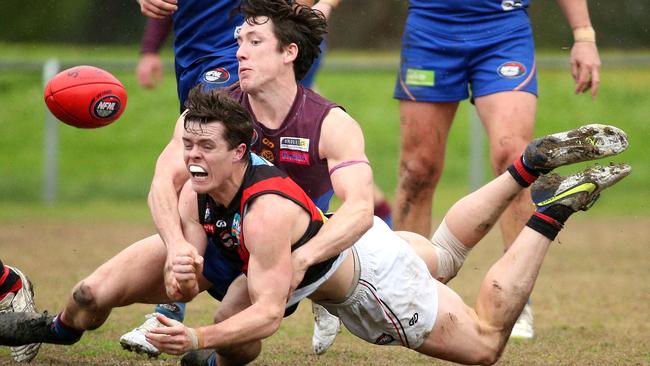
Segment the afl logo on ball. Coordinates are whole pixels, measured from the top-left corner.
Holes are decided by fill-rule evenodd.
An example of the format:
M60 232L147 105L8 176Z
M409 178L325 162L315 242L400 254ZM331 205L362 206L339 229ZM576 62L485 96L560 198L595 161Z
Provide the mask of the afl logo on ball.
M523 64L514 61L510 61L503 64L499 66L497 70L498 74L502 77L509 78L516 78L521 76L526 73L526 68Z
M95 101L91 106L91 114L95 117L101 119L109 119L117 114L120 110L121 106L121 102L118 96L112 95L107 95Z
M224 68L216 68L205 73L204 75L204 79L206 82L213 83L223 83L227 82L230 78L230 75L228 71Z

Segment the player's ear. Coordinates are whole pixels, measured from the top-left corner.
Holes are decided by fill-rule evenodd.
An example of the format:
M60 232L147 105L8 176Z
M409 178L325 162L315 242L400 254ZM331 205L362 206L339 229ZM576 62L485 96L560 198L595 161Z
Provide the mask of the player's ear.
M242 159L246 153L247 149L247 145L243 143L241 143L235 148L235 152L233 158L233 162L236 162L242 160Z
M298 55L298 46L294 43L290 43L289 45L285 46L283 51L285 62L289 63L294 62Z

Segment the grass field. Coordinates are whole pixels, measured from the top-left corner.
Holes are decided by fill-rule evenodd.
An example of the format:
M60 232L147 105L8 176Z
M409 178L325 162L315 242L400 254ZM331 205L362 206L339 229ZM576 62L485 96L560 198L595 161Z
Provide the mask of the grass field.
M130 97L125 114L116 124L97 130L79 130L60 124L59 202L49 207L40 203L43 162L43 122L45 113L40 72L0 69L0 258L25 270L35 283L39 308L53 312L60 309L70 288L99 264L131 242L154 232L144 203L156 157L169 138L177 110L174 78L170 72L157 92L139 89L131 72L118 67L113 71L126 85ZM593 210L571 221L550 252L533 295L537 337L533 342L510 343L500 364L508 365L650 365L650 281L650 252L648 248L650 233L649 145L650 69L621 69L605 64L600 94L595 102L584 96L574 96L568 71L540 70L540 91L537 132L541 134L564 130L587 122L613 123L629 132L630 150L611 160L629 162L634 168L633 175L604 195ZM377 182L391 198L395 188L399 133L397 102L391 99L394 80L393 71L323 70L317 81L323 94L340 103L361 123ZM333 348L321 358L310 355L311 317L308 304L303 304L296 315L285 321L280 332L267 340L258 365L324 364L341 365L386 365L431 364L430 360L408 350L370 346L344 331ZM116 310L101 330L89 333L82 342L70 348L44 346L34 365L176 365L174 356L151 361L119 350L118 336L141 322L151 306L139 305ZM451 203L468 191L468 136L469 104L463 104L451 134L446 168L436 197L434 220L438 220ZM44 47L17 47L0 44L0 62L3 58L37 61L52 55L89 64L110 60L121 61L136 53L133 49L96 49ZM450 283L469 304L473 304L482 277L501 252L500 235L493 233L474 250L460 275ZM189 307L188 324L195 325L208 322L217 303L202 295ZM11 364L8 349L0 347L0 365Z

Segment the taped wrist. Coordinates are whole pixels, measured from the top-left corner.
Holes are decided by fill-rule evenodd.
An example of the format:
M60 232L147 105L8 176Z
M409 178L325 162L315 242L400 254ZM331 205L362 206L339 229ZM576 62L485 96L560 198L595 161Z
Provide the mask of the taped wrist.
M452 234L447 225L444 218L442 222L433 235L431 239L438 256L438 264L437 273L433 275L439 282L445 283L454 278L462 266L470 250L470 249Z
M191 345L191 350L195 350L200 349L204 347L204 338L202 330L199 328L188 328L188 335L190 339Z
M586 27L580 27L573 29L573 32L574 42L596 42L595 33L594 29L590 26Z

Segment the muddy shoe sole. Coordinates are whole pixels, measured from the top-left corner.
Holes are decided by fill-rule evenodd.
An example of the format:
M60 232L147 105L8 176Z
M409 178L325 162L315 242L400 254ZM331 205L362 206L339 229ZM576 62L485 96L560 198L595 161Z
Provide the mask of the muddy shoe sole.
M626 150L629 144L626 133L617 127L599 124L590 124L568 131L545 136L532 141L528 146L524 154L525 164L539 170L550 170L559 166L598 159L618 154Z

